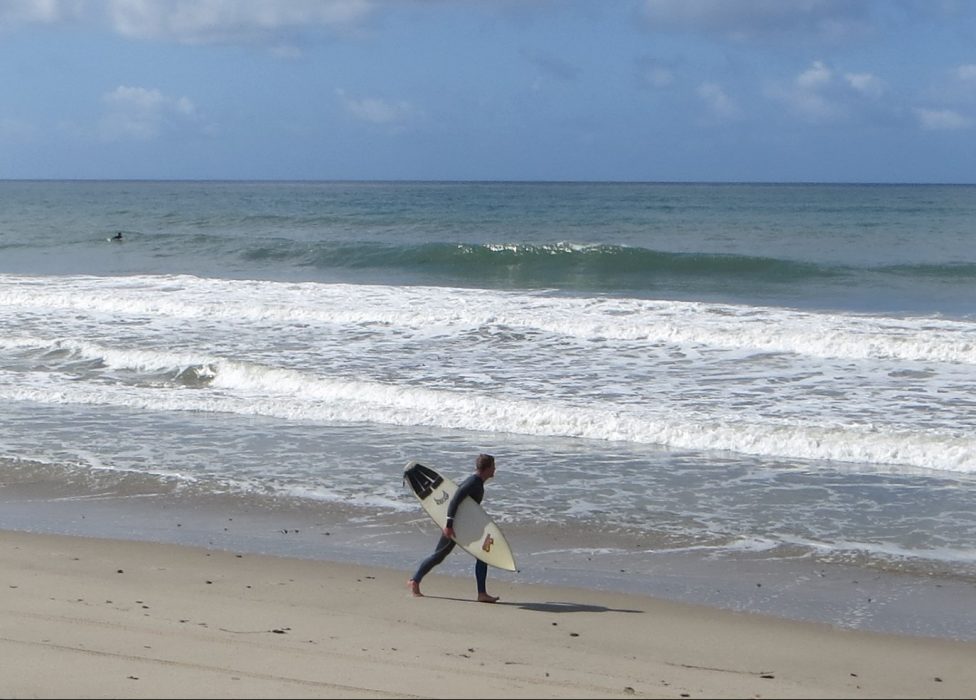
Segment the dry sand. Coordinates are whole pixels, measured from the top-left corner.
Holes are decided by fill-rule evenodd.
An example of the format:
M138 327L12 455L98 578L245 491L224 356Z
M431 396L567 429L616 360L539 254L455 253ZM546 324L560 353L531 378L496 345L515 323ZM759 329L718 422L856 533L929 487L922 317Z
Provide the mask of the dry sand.
M309 560L271 557L153 543L0 532L0 696L7 698L211 698L359 698L390 697L483 698L711 697L816 698L973 697L976 693L976 643L874 634L599 591L490 582L501 601L494 605L473 602L474 580L431 574L424 582L425 598L412 598L405 585L409 572Z

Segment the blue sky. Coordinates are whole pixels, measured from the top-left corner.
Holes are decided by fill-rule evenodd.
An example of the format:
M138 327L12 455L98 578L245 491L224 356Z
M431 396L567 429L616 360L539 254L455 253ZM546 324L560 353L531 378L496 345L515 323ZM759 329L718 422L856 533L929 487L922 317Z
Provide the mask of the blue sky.
M0 0L0 178L596 180L703 181L976 182L976 2L965 0L187 0Z

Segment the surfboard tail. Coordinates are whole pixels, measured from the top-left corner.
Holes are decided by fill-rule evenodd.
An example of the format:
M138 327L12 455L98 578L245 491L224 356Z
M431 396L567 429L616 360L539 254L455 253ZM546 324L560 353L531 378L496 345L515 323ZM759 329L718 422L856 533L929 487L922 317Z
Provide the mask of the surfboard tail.
M455 540L464 551L491 566L508 571L518 571L509 544L501 531L479 503L467 497L460 503L454 520ZM405 465L403 479L420 501L423 508L440 529L445 526L448 504L459 486L449 478L442 476L435 470L412 460Z
M436 471L416 462L411 462L406 465L404 472L404 482L409 484L412 491L422 500L426 498L443 483L443 478Z

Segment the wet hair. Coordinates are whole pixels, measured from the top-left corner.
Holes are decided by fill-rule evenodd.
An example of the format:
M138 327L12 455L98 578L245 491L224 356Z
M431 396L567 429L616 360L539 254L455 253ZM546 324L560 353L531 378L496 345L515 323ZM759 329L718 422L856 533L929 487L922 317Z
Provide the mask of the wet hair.
M495 458L489 454L482 453L477 456L476 463L476 469L479 471L483 471L493 466L495 462Z

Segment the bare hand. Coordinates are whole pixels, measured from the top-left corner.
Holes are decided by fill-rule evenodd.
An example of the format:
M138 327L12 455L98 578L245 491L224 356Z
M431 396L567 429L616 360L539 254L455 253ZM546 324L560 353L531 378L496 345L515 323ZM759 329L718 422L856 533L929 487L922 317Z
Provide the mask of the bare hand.
M455 532L453 527L447 526L443 528L443 532L444 536L452 540L456 539L455 538Z

